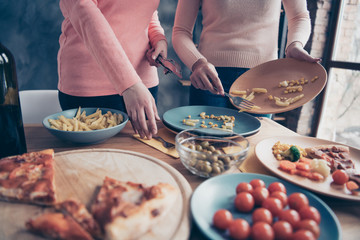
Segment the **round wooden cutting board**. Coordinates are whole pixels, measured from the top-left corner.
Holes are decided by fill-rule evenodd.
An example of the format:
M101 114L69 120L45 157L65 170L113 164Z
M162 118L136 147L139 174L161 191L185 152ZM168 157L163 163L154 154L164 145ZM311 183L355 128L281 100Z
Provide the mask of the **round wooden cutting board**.
M192 191L188 182L176 169L160 160L147 155L129 151L110 149L87 149L85 150L80 150L61 152L55 154L55 182L58 202L70 198L77 198L89 208L96 196L96 195L106 176L122 181L131 181L137 183L142 183L149 186L162 182L171 184L179 189L180 193L172 209L152 230L141 239L188 239L190 232L190 224L189 201ZM44 211L47 211L47 208L35 205L15 203L0 202L0 239L12 240L25 239L27 240L44 239L27 231L25 227L25 222L29 219Z

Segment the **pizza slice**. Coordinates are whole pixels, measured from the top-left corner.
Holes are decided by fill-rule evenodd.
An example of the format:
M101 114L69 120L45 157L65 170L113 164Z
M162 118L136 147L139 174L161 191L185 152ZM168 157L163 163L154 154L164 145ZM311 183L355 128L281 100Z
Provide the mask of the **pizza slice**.
M54 176L54 149L48 149L42 151L26 153L19 155L7 157L0 159L0 200L16 202L30 203L44 205L52 205L56 202Z
M74 199L69 199L55 205L55 209L63 213L63 214L71 216L80 226L94 237L96 238L100 238L102 237L102 233L99 225L87 209L84 204Z
M25 225L28 230L32 232L43 236L48 238L55 239L78 240L93 240L92 236L77 223L71 216L64 214L60 212L47 212L29 220Z
M171 185L166 183L159 183L156 185L147 187L142 184L130 182L123 182L107 177L106 177L94 203L91 210L94 217L100 225L102 229L105 233L106 239L136 239L147 233L161 218L165 216L172 207L179 193L177 189Z

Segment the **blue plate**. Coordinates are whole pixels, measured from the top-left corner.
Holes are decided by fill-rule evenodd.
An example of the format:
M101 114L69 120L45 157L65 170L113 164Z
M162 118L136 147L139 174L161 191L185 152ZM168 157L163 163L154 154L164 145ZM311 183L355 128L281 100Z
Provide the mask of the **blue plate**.
M333 212L322 200L311 193L296 186L277 178L260 174L244 173L240 173L238 174L230 174L220 175L209 179L199 185L194 192L191 199L191 212L196 223L204 234L210 239L222 239L226 238L224 232L216 230L212 225L212 219L215 212L220 209L227 209L232 213L234 218L245 218L251 225L251 213L246 214L238 212L235 208L233 203L235 195L235 190L238 183L243 182L249 182L253 179L261 179L265 182L267 187L272 182L278 181L283 183L287 189L287 193L288 195L294 192L302 192L308 197L310 205L318 209L321 215L320 230L320 235L319 240L336 240L341 239L341 231L340 224L336 216Z
M188 126L182 123L183 119L187 119L190 114L192 119L200 119L200 121L205 120L205 125L209 126L208 124L210 121L214 123L220 124L223 122L213 119L201 119L199 115L201 112L205 112L208 115L214 114L216 116L222 115L235 116L235 125L233 129L234 133L244 136L248 136L253 134L259 131L261 126L260 121L256 118L246 113L240 112L237 110L219 107L205 106L183 106L166 111L163 115L163 121L166 126L175 131L178 132L188 129L195 128L192 126ZM229 133L225 131L215 131L210 128L203 128L203 132L208 134L218 136L229 136ZM200 123L196 124L199 128Z

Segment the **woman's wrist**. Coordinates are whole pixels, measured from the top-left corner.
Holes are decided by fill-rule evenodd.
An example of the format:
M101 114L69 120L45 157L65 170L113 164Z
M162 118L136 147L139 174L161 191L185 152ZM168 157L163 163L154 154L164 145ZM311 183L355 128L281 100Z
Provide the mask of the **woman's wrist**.
M201 65L207 63L207 60L205 58L201 58L197 60L192 66L192 72L193 72Z
M303 44L299 41L295 41L293 42L287 47L285 51L285 55L287 55L289 50L289 49L296 48L301 48L301 49L303 48Z

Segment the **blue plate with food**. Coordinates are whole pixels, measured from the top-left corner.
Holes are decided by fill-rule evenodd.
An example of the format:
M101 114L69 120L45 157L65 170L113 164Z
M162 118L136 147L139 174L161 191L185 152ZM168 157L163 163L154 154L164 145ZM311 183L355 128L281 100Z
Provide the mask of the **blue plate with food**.
M208 106L183 106L166 111L163 115L163 121L165 126L176 132L179 132L187 129L196 128L202 129L202 132L211 135L228 137L235 133L244 136L248 136L256 133L260 130L261 124L257 118L246 113L236 110L227 108Z
M210 239L231 239L229 235L229 230L218 230L213 223L213 215L220 209L227 209L232 213L233 219L241 218L245 219L252 227L252 213L254 210L248 213L243 213L237 210L235 206L234 201L236 194L236 188L239 183L244 182L250 183L250 181L255 179L262 180L267 188L271 183L276 182L282 183L286 187L287 196L289 196L293 193L304 193L308 200L309 205L317 209L320 214L321 218L319 226L320 228L320 234L318 239L323 240L336 240L341 239L341 230L339 221L333 211L318 197L304 189L275 177L260 174L244 173L238 173L236 174L229 174L221 175L208 179L197 187L192 196L190 208L195 222L203 233L205 235Z

